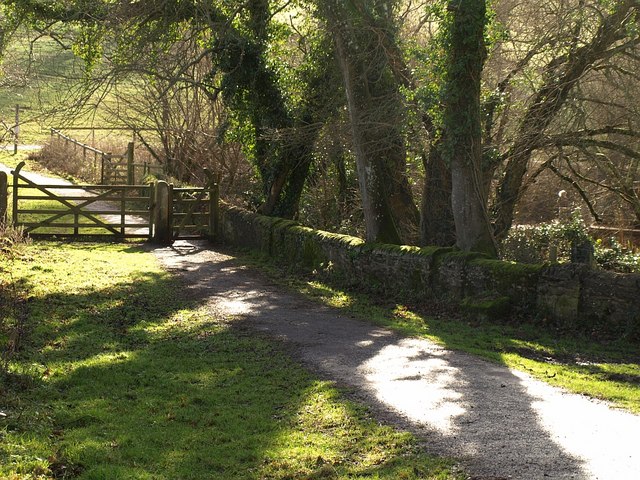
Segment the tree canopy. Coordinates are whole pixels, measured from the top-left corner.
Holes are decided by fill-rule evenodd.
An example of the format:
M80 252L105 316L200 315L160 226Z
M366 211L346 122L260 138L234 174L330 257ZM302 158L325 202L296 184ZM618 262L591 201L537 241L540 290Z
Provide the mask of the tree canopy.
M194 178L200 165L192 144L213 151L221 145L240 145L260 183L251 203L263 214L315 220L316 226L341 230L346 224L363 225L366 239L373 242L451 245L496 256L498 242L504 239L520 213L519 207L536 181L552 178L572 191L597 222L602 220L612 202L626 205L627 215L640 225L638 131L638 1L560 0L552 4L506 0L356 0L136 1L68 0L60 3L41 0L8 0L0 13L0 42L9 17L12 25L19 20L54 37L60 24L73 27L74 36L60 41L87 62L85 84L119 90L137 113L121 120L131 123L149 121L158 127L163 147L156 154L182 179ZM185 135L200 129L206 137Z

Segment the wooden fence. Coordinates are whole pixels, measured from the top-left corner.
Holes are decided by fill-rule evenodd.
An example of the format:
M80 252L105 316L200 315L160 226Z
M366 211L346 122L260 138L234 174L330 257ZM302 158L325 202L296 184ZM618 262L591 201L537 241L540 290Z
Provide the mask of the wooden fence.
M22 227L24 232L32 237L71 236L90 236L95 237L114 236L120 238L152 238L152 199L154 198L152 186L101 185L38 184L19 173L25 162L21 162L13 172L13 225Z
M640 246L640 229L624 228L607 227L595 225L591 225L588 230L593 237L597 239L607 240L614 237L619 243L625 247L636 247Z
M51 137L64 141L66 145L72 145L74 149L81 148L83 157L86 162L88 156L93 156L93 161L94 171L99 172L100 184L108 185L135 185L146 176L150 174L163 173L165 169L159 165L153 165L148 162L135 163L135 147L133 142L129 142L126 151L121 154L114 154L110 152L105 152L99 149L86 144L71 137L54 128L51 128Z

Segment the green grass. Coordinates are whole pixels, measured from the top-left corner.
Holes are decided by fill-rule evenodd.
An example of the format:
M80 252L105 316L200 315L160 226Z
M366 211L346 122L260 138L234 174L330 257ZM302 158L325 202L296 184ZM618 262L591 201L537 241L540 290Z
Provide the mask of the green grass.
M261 269L273 278L313 299L373 323L393 329L405 335L428 338L451 349L461 350L530 374L539 379L573 392L608 401L619 407L640 414L640 349L637 343L623 339L601 341L559 330L550 322L546 327L525 319L514 319L510 322L471 319L445 311L435 314L425 311L418 302L411 306L397 303L365 291L346 290L334 279L311 276L306 278L277 267L272 260L261 255L240 252L242 260Z
M11 311L26 322L22 347L13 358L0 390L0 478L161 479L307 479L320 478L379 479L456 478L449 462L424 456L411 436L376 423L361 406L346 401L332 384L315 378L294 363L283 346L251 334L231 319L215 318L183 289L177 280L160 269L152 255L132 245L59 244L42 242L24 246L21 255L0 272L5 303L15 291L20 299Z
M11 126L14 122L16 103L28 108L20 112L21 125L20 138L21 143L30 143L42 141L48 134L48 125L42 125L43 114L59 107L72 83L71 78L80 78L80 64L69 50L62 50L51 38L43 37L30 45L30 35L23 30L13 38L8 47L1 67L3 73L0 77L0 117ZM30 49L33 54L30 59L29 55ZM8 136L4 141L9 141Z
M64 176L57 173L53 172L45 167L39 162L32 158L32 152L24 151L18 151L14 156L13 151L0 150L0 162L11 169L15 169L20 162L24 161L25 165L22 169L22 171L35 172L45 175L51 178L65 178L71 181L74 178L67 176L69 175ZM11 191L12 185L12 177L10 173L7 173L9 178L9 188Z

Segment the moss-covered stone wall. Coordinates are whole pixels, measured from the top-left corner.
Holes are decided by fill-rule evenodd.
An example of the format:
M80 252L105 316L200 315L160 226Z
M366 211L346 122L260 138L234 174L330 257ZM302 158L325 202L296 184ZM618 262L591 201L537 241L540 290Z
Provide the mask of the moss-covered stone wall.
M459 252L449 248L400 246L380 244L367 244L359 238L310 229L289 220L262 216L234 207L224 206L221 210L221 240L226 243L259 251L301 270L329 272L355 284L363 284L384 295L410 297L454 305L474 316L505 317L520 313L532 318L564 324L571 329L601 336L624 336L640 339L640 275L612 273L592 270L580 265L557 265L549 266L518 264L490 259L480 254Z

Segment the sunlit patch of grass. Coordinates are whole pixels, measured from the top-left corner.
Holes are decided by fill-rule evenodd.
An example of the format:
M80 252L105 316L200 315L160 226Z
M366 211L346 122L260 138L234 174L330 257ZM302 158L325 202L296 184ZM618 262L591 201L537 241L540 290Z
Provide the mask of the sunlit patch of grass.
M295 364L282 346L236 327L237 322L220 321L195 299L185 299L179 282L160 269L153 256L129 245L37 243L27 247L27 252L12 270L13 279L24 284L30 322L23 348L11 364L10 381L0 388L0 449L0 478L56 478L217 479L310 478L446 479L462 477L452 471L451 462L423 455L410 435L378 424L362 408L345 401L332 383L320 382Z
M0 150L0 162L14 170L20 162L24 161L25 165L23 171L41 172L46 174L47 176L55 178L62 178L48 170L39 163L31 158L32 152L20 150L14 155L13 150ZM8 172L11 188L11 182L12 178Z
M292 420L295 428L280 437L266 453L264 472L265 478L282 478L282 473L297 464L295 478L449 478L450 472L440 463L424 457L411 457L417 451L411 435L399 433L388 427L376 425L370 418L363 423L357 419L367 418L367 411L350 404L341 402L337 391L325 382L316 382L308 388L304 398Z
M340 308L348 307L353 305L353 297L347 293L339 290L334 289L327 285L320 282L310 281L303 286L305 293L324 299L326 303L333 307Z

